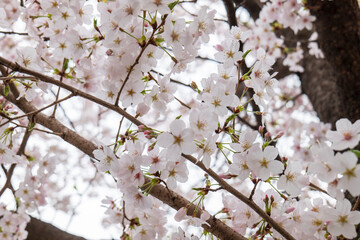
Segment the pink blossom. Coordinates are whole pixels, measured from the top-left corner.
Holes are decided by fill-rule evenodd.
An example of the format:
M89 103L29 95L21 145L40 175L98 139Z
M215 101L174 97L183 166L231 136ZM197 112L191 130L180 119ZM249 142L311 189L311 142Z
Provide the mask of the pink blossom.
M192 130L188 128L185 128L185 123L179 119L175 119L170 125L170 129L171 133L165 132L159 135L157 139L158 139L158 145L167 149L167 156L175 160L179 157L181 153L188 154L192 154L195 150L195 145L193 142L193 138L194 134Z
M355 225L360 223L360 212L358 211L351 211L351 203L346 199L342 200L338 200L336 204L336 209L329 209L329 211L330 215L328 219L332 221L328 224L327 228L330 234L334 236L338 236L342 235L346 238L352 239L352 238L356 237Z
M354 124L350 124L352 123L347 119L344 118L340 119L336 122L336 131L327 130L326 136L332 143L332 148L335 150L344 150L348 148L354 148L359 143L360 139L360 120L357 120Z

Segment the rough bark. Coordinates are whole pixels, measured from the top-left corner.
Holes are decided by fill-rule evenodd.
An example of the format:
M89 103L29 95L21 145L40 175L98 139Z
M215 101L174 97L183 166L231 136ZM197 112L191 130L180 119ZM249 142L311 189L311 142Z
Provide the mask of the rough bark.
M360 118L360 98L359 96L360 90L360 15L359 6L357 0L353 0L345 1L341 0L327 1L309 0L308 5L312 15L316 16L315 26L319 36L318 41L320 47L324 53L326 62L319 64L318 69L308 65L305 71L311 73L316 73L316 70L323 72L317 80L318 84L323 86L321 93L327 93L331 96L335 96L341 104L329 102L329 106L323 104L317 111L322 121L334 123L334 119L347 118L353 122ZM320 97L320 94L309 91L308 96L316 95ZM317 101L313 101L314 108L317 109ZM316 87L314 79L314 83L310 84L310 88Z
M309 54L306 48L306 42L303 41L304 57L302 64L304 68L304 72L298 74L302 83L302 90L309 98L313 107L321 121L331 123L334 129L335 123L339 118L347 118L353 122L360 119L360 14L359 5L357 0L350 0L346 1L340 0L326 1L312 0L308 0L307 5L312 15L316 16L315 29L319 35L318 40L319 46L325 55L325 59L317 59ZM284 41L290 40L294 42L306 39L302 33L295 35L288 31L281 33L285 37ZM278 77L287 75L289 73L287 68L278 61L275 65L274 70L279 72ZM347 192L344 194L354 207L356 199ZM252 9L249 12L254 19L258 18L258 13ZM357 229L357 235L356 239L360 238L360 223ZM251 0L251 2L256 2L256 0ZM359 206L356 210L360 210Z
M358 1L354 0L344 1L340 0L326 1L309 0L308 5L312 15L316 16L315 27L319 35L318 42L325 56L324 60L304 61L305 65L305 70L302 84L304 91L309 97L318 115L322 121L332 123L333 128L336 120L342 118L347 118L353 122L360 119L360 15ZM357 199L346 192L345 196L354 205ZM357 240L360 236L360 229L358 225L357 232ZM311 77L312 73L316 76ZM359 206L356 210L360 210Z

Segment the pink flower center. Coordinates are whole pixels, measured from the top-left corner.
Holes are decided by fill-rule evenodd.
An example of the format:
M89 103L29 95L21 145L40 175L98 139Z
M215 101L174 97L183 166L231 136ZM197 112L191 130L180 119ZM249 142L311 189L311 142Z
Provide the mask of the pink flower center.
M352 135L349 133L344 133L344 139L348 141L352 139Z

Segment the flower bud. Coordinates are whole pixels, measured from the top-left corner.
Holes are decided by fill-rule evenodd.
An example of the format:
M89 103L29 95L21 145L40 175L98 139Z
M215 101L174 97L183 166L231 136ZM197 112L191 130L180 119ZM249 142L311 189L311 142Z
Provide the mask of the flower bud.
M268 141L272 140L271 139L271 136L270 132L266 132L265 136L265 140Z
M263 126L259 126L258 131L262 137L264 129Z
M285 210L287 211L284 211L288 214L294 211L295 209L295 207L291 207Z

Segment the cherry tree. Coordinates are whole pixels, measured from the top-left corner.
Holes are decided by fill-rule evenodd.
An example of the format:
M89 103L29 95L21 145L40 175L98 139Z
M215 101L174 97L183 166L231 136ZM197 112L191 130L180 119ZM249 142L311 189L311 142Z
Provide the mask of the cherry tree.
M70 225L78 206L91 197L99 198L97 206L104 209L102 219L103 226L116 232L119 239L356 239L360 237L360 167L359 163L360 121L360 43L360 14L358 1L272 0L194 0L190 1L158 0L79 0L2 0L0 4L0 57L1 131L0 156L2 171L1 180L0 239L85 239L60 229L40 219L42 213L51 210L68 214Z

